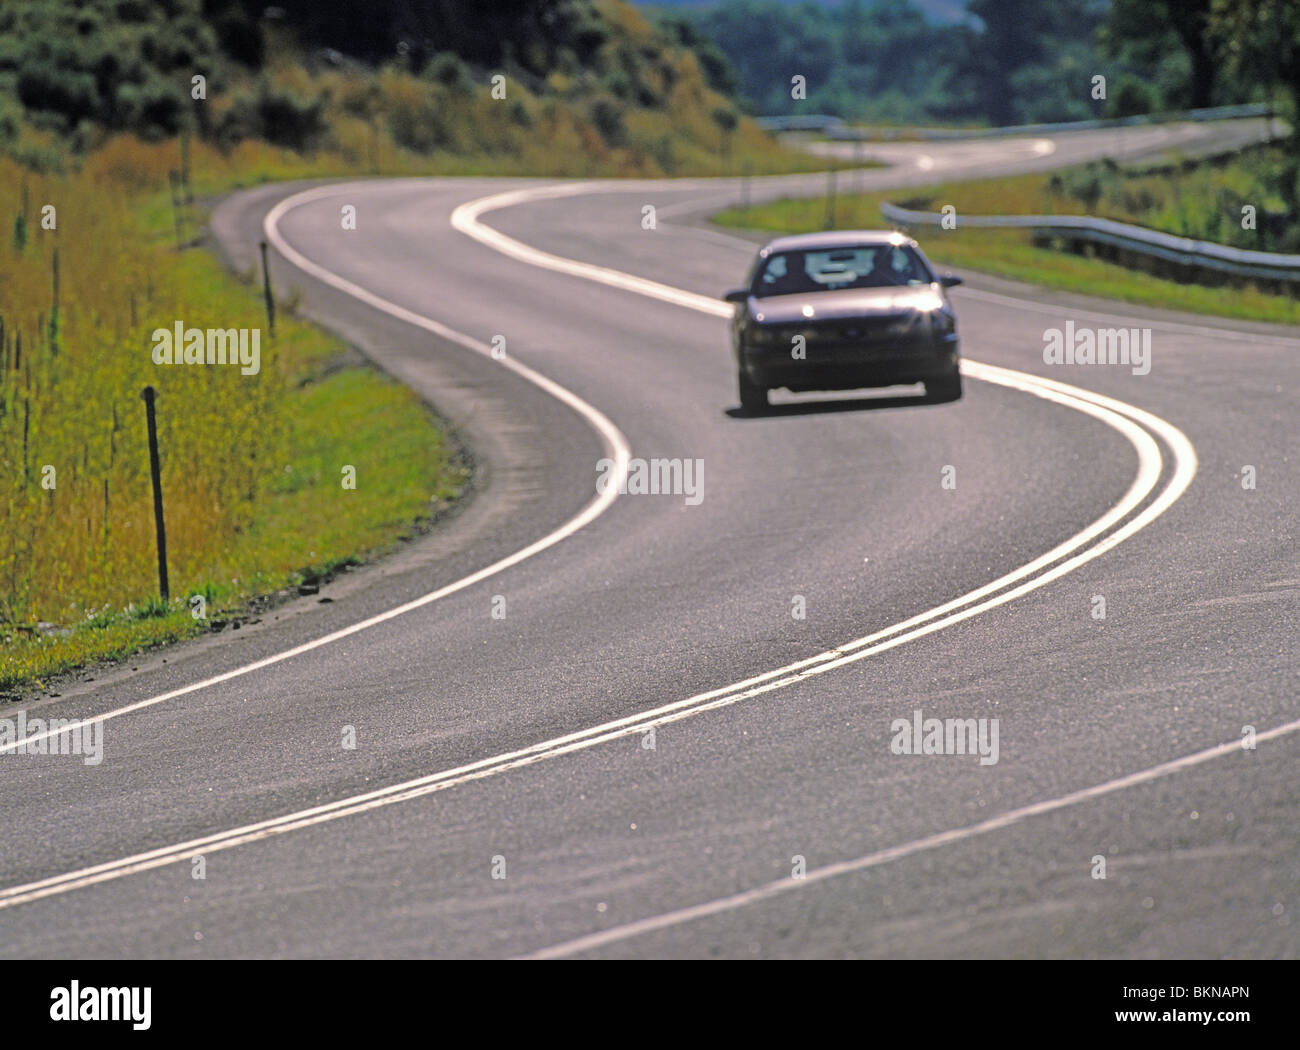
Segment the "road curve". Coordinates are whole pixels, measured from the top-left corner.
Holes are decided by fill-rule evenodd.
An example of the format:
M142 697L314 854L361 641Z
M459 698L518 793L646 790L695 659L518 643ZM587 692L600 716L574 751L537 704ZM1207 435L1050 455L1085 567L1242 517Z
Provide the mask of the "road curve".
M110 717L102 765L26 755L0 755L12 816L0 841L0 953L17 956L998 955L1296 955L1297 840L1295 424L1296 332L1119 307L981 278L955 293L970 381L961 404L925 407L901 398L789 399L764 419L738 416L721 312L703 306L737 281L753 247L692 220L739 192L725 179L556 186L521 180L442 179L263 188L232 197L212 223L231 262L246 265L271 211L277 281L302 287L306 308L419 392L464 432L480 459L476 496L447 527L392 559L325 588L334 603L301 602L240 635L177 648L28 707L29 716ZM1114 145L1114 131L1029 144L891 145L912 181L1078 160ZM1152 371L1043 365L1043 330L1066 322L1152 328ZM893 755L891 724L919 710L927 717L998 718L999 757ZM597 462L624 456L702 460L703 498L597 494ZM754 196L816 191L815 176L754 180ZM1186 149L1208 148L1205 126L1170 131ZM901 173L875 170L848 177L883 187ZM1127 149L1157 148L1149 129L1135 129ZM358 230L340 230L341 204L357 206ZM1253 752L1235 746L1247 724L1259 734ZM647 203L662 221L641 228ZM486 351L503 336L505 362Z

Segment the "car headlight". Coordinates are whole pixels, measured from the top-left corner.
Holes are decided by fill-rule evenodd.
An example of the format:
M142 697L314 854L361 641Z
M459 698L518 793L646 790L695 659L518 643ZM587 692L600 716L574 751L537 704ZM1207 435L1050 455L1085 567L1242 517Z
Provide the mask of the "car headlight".
M914 333L919 325L925 321L925 314L918 310L914 310L909 313L894 320L889 325L887 331L889 335L902 336Z
M773 325L752 324L749 329L747 342L752 346L765 348L777 345L781 340L783 329Z

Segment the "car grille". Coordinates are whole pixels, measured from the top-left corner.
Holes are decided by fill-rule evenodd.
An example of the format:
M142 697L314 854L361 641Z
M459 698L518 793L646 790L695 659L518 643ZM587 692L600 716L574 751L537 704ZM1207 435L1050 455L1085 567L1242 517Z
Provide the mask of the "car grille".
M918 315L910 310L890 314L820 320L811 319L802 323L772 324L756 324L750 331L749 345L766 349L790 347L801 336L809 352L820 349L829 352L851 351L855 348L886 351L894 347L900 348L929 340L930 326L923 323Z
M802 326L790 328L789 335L803 334L810 343L851 343L890 339L905 335L912 331L914 324L914 316L910 311L888 315L812 322Z

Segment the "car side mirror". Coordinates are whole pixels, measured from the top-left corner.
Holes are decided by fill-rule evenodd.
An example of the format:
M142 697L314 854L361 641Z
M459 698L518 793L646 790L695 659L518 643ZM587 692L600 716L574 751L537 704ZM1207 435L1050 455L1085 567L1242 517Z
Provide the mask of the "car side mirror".
M947 273L940 277L939 283L945 288L949 288L964 284L963 278L951 273Z
M748 289L734 289L726 293L723 297L724 300L731 303L745 303L750 295Z

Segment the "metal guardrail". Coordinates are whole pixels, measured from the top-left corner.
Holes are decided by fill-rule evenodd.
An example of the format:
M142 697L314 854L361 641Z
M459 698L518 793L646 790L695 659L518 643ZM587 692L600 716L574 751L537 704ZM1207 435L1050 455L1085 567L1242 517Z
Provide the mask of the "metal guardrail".
M1247 250L1174 235L1112 220L1083 216L975 216L959 215L956 219L958 227L1028 228L1043 236L1108 245L1129 252L1171 262L1191 270L1212 270L1240 277L1252 277L1285 282L1300 282L1300 255ZM902 227L942 225L942 213L907 210L890 203L883 203L880 210L887 220Z
M755 118L755 123L765 130L776 132L795 131L825 132L833 137L837 135L838 129L843 129L846 121L837 116L820 114L793 116L772 116Z
M1034 135L1158 124L1185 121L1199 122L1269 116L1271 112L1267 103L1250 104L1199 109L1182 112L1114 118L1102 118L1070 122L1045 123L997 128L951 129L929 128L857 128L844 125L844 121L800 130L824 130L828 138L835 140L865 139L874 135L905 135L926 140L940 140ZM807 118L821 121L828 118Z

